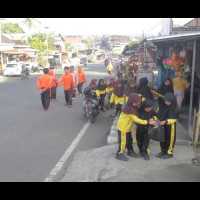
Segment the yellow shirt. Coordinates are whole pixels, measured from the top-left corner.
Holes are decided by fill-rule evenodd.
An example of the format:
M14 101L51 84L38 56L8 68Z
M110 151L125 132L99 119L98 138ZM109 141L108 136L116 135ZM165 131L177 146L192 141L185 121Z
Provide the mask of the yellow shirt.
M148 123L148 121L146 120L142 120L135 115L133 114L126 114L122 112L121 113L117 123L117 129L123 132L131 132L132 128L134 122L140 124L147 125Z
M101 96L99 95L101 94L110 93L110 91L107 87L106 89L102 91L98 90L96 90L97 97Z
M112 93L110 101L110 103L114 103L115 105L120 104L122 105L124 101L124 96L120 97L118 97L113 93Z
M183 91L188 88L190 84L189 83L187 80L188 79L180 78L177 77L173 79L173 89L176 90Z

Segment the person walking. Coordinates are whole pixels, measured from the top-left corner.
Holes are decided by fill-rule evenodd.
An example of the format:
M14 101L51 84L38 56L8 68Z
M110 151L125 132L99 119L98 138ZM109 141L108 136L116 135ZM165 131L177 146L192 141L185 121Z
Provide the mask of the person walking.
M40 91L42 104L44 111L47 111L49 109L50 103L50 92L52 80L50 76L48 74L49 70L48 68L44 68L43 70L44 74L39 77L37 81L37 86L39 90Z
M107 71L110 76L112 76L112 73L113 67L111 63L110 62L107 66Z
M76 85L74 81L73 76L70 72L69 67L65 67L64 69L65 73L66 74L62 75L60 82L59 80L58 88L60 88L63 83L64 85L64 89L65 101L66 101L65 105L69 105L67 106L71 108L72 106L72 89L76 87Z
M118 79L116 82L116 84L111 96L109 104L111 105L115 104L115 116L119 115L118 114L120 115L122 108L122 106L124 102L124 80L122 79Z
M154 122L151 118L148 122L148 120L143 120L139 118L138 117L138 110L137 105L138 107L141 103L141 97L136 93L132 93L129 95L129 99L127 103L123 109L122 110L121 114L117 123L118 136L118 140L119 148L116 154L116 159L123 161L128 161L128 159L124 154L125 148L129 149L128 150L127 155L133 157L137 158L139 157L134 151L133 147L133 143L132 132L131 132L133 124L134 123L146 125L150 124L155 125L155 120Z
M116 63L117 71L119 68L119 60L117 60Z
M82 91L84 82L86 83L87 81L85 75L86 74L82 71L82 67L78 67L77 78L78 76L78 92L80 97L82 95Z
M173 84L174 94L177 100L178 105L179 109L180 110L182 106L183 99L185 94L185 91L190 85L187 79L183 78L183 75L179 76L175 77L177 78L173 78Z
M148 129L149 125L145 125L137 124L136 122L135 131L135 135L134 133L136 143L138 147L139 154L137 154L145 159L143 160L150 160L149 153L150 155L150 149L149 144L150 140L148 136ZM144 120L148 120L148 122L151 118L155 119L153 118L157 115L156 114L153 109L154 107L154 103L152 100L148 99L146 99L142 104L140 108L138 110L138 114L140 119Z
M164 142L160 142L161 152L156 155L156 157L163 159L173 158L173 151L176 138L176 120L178 119L179 115L179 110L177 101L175 95L172 93L167 93L164 95L164 99L165 103L159 110L156 116L161 121L161 125L164 127L165 131L165 138Z
M161 85L157 90L158 91L152 90L152 92L153 94L157 96L158 96L158 104L157 113L159 109L159 108L163 106L165 104L164 100L164 96L167 92L174 93L173 85L171 80L170 78L166 78Z
M152 101L154 100L153 95L148 85L148 79L145 77L144 77L139 80L139 84L137 92L142 98L142 102L143 101L146 99L151 99Z
M48 74L51 78L52 79L51 86L50 97L50 101L52 101L56 102L57 101L56 96L58 84L59 81L57 77L54 73L54 69L50 69L48 73Z
M136 83L134 79L132 78L133 79L129 79L129 82L128 80L127 84L125 88L124 95L124 102L127 103L128 101L129 95L132 93L137 93Z
M74 81L77 87L78 80L77 73L75 73L74 66L70 66L70 72L73 76ZM72 99L75 99L76 97L76 87L72 89Z

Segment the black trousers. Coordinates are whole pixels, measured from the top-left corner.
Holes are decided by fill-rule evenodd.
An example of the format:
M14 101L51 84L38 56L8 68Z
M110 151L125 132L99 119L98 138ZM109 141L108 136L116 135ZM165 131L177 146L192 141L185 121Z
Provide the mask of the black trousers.
M41 99L43 108L46 110L49 108L50 102L50 89L48 89L42 93L41 94Z
M55 86L51 88L51 95L50 99L56 99L57 87L58 86Z
M166 153L169 154L173 154L173 150L176 139L176 123L169 125L164 125L165 133L165 140L164 142L160 142L161 151Z
M82 94L82 89L84 82L80 83L79 83L77 87L78 89L78 93L81 94Z
M100 94L99 104L100 108L103 108L104 107L104 103L106 94Z
M72 88L68 90L64 90L65 98L65 100L68 105L72 105Z
M150 139L148 137L148 127L146 126L142 126L144 127L137 126L136 129L135 133L136 141L138 148L138 150L140 153L149 154L150 150L149 145Z
M123 132L118 130L118 139L119 149L117 153L119 154L123 154L125 150L126 147L128 151L133 151L133 141L132 134L131 132L125 133L127 132Z
M115 111L117 115L118 113L121 114L122 106L122 104L117 104L115 107Z

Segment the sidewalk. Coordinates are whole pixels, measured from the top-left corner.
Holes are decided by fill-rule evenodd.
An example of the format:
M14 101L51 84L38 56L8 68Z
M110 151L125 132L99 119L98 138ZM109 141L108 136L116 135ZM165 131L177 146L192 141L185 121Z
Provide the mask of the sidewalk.
M74 155L74 158L65 175L59 182L200 182L200 148L194 148L191 144L191 139L184 128L178 120L176 126L177 133L176 134L176 142L174 148L174 158L163 160L155 157L156 154L160 152L160 143L152 140L150 142L150 160L146 161L142 158L134 158L127 156L130 161L125 162L115 159L115 155L118 149L118 134L116 128L118 117L115 117L108 136L107 139L107 145L102 147L78 152ZM134 150L137 152L137 147L134 140L133 143Z
M129 161L125 162L115 159L115 155L118 148L118 144L113 144L102 147L76 153L73 160L61 182L181 182L200 182L200 167L192 163L192 159L197 156L197 152L194 151L193 147L186 145L175 145L174 152L174 157L170 159L164 160L154 157L160 150L159 145L153 144L150 145L150 160L146 161L142 158L136 158L128 157ZM200 155L199 149L195 149L198 150L198 155ZM136 147L134 144L134 150Z
M134 158L127 156L130 160L127 162L120 161L115 159L115 155L118 149L117 138L116 125L118 117L117 116L114 120L110 133L107 139L109 145L85 151L77 152L74 156L74 158L65 175L60 181L63 182L181 182L200 182L200 148L195 148L191 146L191 140L182 125L177 121L177 134L176 143L174 149L174 157L170 159L164 160L155 157L156 154L160 152L160 148L159 143L151 140L150 145L150 160L146 161L142 158ZM133 147L137 153L137 147L134 141Z

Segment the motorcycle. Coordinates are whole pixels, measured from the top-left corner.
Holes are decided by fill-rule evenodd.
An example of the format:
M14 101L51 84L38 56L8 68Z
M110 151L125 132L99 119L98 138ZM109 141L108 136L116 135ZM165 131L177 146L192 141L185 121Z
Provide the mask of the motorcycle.
M83 104L83 108L84 114L83 114L85 118L89 118L91 123L94 123L94 118L99 114L98 103L96 97L96 93L94 92L90 92L86 94L85 97Z
M26 77L27 80L29 77L29 71L27 70L22 70L21 73L21 78L23 81Z
M87 66L87 61L84 61L84 66Z

